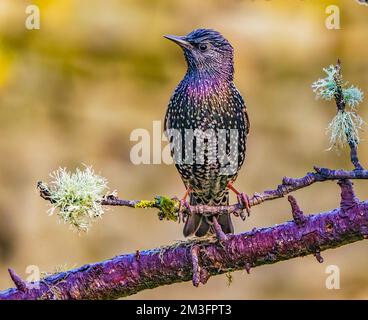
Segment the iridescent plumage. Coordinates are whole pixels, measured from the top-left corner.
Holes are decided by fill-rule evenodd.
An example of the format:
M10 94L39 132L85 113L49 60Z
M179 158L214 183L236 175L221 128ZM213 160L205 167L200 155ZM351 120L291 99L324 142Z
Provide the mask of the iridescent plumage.
M230 174L222 174L223 163L218 159L211 161L208 157L214 147L216 153L219 149L220 137L215 146L208 139L204 139L204 161L200 163L197 159L199 142L194 138L193 163L185 163L178 161L176 166L187 189L190 189L190 204L227 205L229 197L227 184L235 180L238 172L244 161L245 157L247 135L249 131L249 120L243 99L233 83L233 49L229 42L218 32L210 29L197 29L183 37L171 36L165 36L180 45L183 49L188 66L187 73L174 92L169 103L165 119L165 129L178 129L184 142L188 135L188 129L219 133L223 128L227 132L223 139L226 144L226 154L230 153L230 129L237 129L238 137L236 142L238 151L236 170ZM184 236L195 234L201 236L213 231L211 227L211 218L200 215L188 217L184 229ZM233 233L233 228L229 215L216 217L225 233ZM175 141L171 137L171 147L175 150ZM185 148L183 154L183 159L186 153Z

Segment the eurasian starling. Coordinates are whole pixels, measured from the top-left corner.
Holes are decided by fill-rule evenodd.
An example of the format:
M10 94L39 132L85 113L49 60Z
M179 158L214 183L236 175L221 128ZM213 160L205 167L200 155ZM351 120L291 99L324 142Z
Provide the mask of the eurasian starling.
M184 77L175 90L170 100L165 119L165 132L169 139L176 166L190 196L190 205L204 204L213 206L228 205L229 199L229 189L236 191L232 185L245 158L247 136L249 132L250 125L245 105L242 97L235 86L233 80L234 69L233 64L233 47L219 32L209 29L197 29L185 36L174 36L170 35L164 36L179 45L183 50L187 65L187 71ZM209 232L213 233L212 218L205 214L189 216L185 224L183 233L186 237L191 235L204 236ZM229 214L221 214L217 219L224 233L234 233L233 227ZM223 170L229 167L229 161L235 154L235 167L231 170ZM244 204L247 205L246 198L241 193ZM230 146L235 143L235 152ZM189 148L191 139L194 147ZM176 137L172 132L180 132Z

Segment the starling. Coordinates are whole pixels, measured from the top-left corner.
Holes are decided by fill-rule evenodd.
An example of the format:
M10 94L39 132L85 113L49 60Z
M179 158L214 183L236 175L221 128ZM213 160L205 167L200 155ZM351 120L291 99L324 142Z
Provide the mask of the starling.
M176 152L179 145L182 149L182 154L174 156L175 164L187 190L184 200L189 193L190 198L189 205L208 205L212 206L229 205L229 189L238 194L238 198L248 210L247 195L238 193L232 186L245 159L246 143L250 125L245 105L242 97L233 82L234 69L233 64L233 46L218 32L211 29L197 29L185 36L178 36L168 35L164 37L179 45L182 49L187 63L187 72L172 95L166 112L164 130L170 142L172 154ZM183 233L186 237L194 234L199 237L214 232L212 217L205 214L190 215L185 222ZM223 214L216 217L224 233L233 233L234 229L229 214ZM235 169L224 173L225 160L236 154ZM232 137L231 133L236 131L235 152L231 149ZM179 139L174 138L174 134L168 132L173 129L179 132ZM193 140L193 149L187 149L189 137ZM220 157L220 142L226 145L224 151ZM214 144L211 135L207 136L208 132L213 133L217 139ZM190 154L192 161L187 161ZM214 160L213 153L217 155Z

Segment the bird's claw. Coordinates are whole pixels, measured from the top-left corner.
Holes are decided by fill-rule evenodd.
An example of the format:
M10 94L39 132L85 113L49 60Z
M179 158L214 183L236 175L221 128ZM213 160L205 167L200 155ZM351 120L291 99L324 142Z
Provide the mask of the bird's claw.
M243 192L239 192L241 193L237 194L238 203L242 206L242 208L246 210L248 218L250 215L251 210L250 207L251 207L250 204L249 198L247 194ZM245 220L245 217L243 211L240 213L240 217L244 220Z
M183 220L181 221L185 222L186 212L189 208L189 203L185 200L187 199L181 199L179 203L179 208L178 212L179 220Z

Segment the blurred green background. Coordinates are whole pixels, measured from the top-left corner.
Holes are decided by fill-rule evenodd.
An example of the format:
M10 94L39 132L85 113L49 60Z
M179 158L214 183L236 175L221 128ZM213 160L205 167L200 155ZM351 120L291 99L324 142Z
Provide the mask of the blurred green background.
M38 180L48 181L48 174L60 166L73 169L83 163L93 165L96 171L108 178L111 189L116 189L121 197L128 199L150 198L157 194L182 195L185 189L173 165L133 165L130 161L130 132L136 128L152 129L152 121L163 119L169 97L187 68L179 48L163 38L163 34L185 34L198 27L209 27L221 31L235 47L235 80L246 101L252 125L248 148L248 158L236 184L237 188L249 193L275 187L285 175L295 177L302 176L315 165L321 166L351 168L347 150L339 154L325 151L329 142L324 130L335 113L334 104L315 100L309 85L322 75L322 68L342 58L345 78L364 90L368 90L368 7L358 5L354 0L336 1L191 0L169 1L74 0L50 1L0 0L0 290L12 286L6 268L11 266L24 278L27 265L37 265L43 271L51 271L58 265L74 266L109 258L115 255L161 246L182 239L182 226L171 222L159 222L154 211L118 208L108 211L102 220L95 223L87 234L78 234L58 222L57 217L47 215L47 203L39 197L35 186ZM317 263L314 257L307 257L256 268L248 275L244 272L233 272L233 283L228 287L225 275L211 278L207 285L194 289L191 283L183 283L144 291L129 298L253 299L292 298L368 298L368 241L363 241L323 253L324 264ZM339 189L335 183L327 182L298 191L294 194L307 214L336 208L339 203ZM256 206L247 222L234 221L237 232L290 220L290 210L286 198ZM41 12L41 30L25 29L25 7L32 3L39 5ZM325 26L326 6L333 3L341 9L341 30L328 30ZM328 290L325 286L327 265L336 265L340 268L341 290ZM363 165L368 165L367 133L363 132L359 153ZM368 199L367 182L356 181L357 195L362 199ZM368 120L364 102L360 114Z

